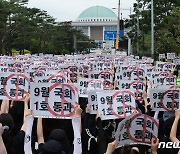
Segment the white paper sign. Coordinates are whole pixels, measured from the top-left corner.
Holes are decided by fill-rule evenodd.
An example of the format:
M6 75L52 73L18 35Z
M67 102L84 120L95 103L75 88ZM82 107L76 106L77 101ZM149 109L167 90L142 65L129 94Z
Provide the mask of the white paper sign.
M165 59L165 57L166 59L165 54L159 54L159 59Z
M5 100L17 100L22 101L25 99L27 92L28 94L29 84L29 79L26 75L22 74L14 73L0 73L0 99Z
M75 108L75 107L78 103L78 92L74 85L70 84L65 84L53 83L55 84L49 83L32 83L30 89L30 94L31 100L30 98L31 104L30 102L32 111L33 109L34 116L41 116L51 118L51 117L58 118L63 118L70 119L74 112Z
M142 144L151 146L151 139L153 138L157 139L158 133L158 121L151 117L147 115L141 114L134 114L136 115L132 115L126 118L122 121L119 123L115 136L116 140L118 143L117 148L121 147L127 144Z
M120 80L119 83L118 88L121 90L130 90L134 92L135 92L135 99L138 100L140 101L138 102L142 102L143 100L142 96L142 92L145 91L146 85L146 83L141 81L136 81L124 80Z
M135 97L133 92L126 90L128 91L110 91L104 92L106 91L101 92L97 92L98 110L101 115L102 113L102 120L112 119L121 118L125 118L125 117L130 115L136 110L135 103Z
M180 109L180 90L178 89L173 89L175 88L169 89L165 89L159 88L153 89L153 88L149 90L150 98L150 103L151 101L153 111L174 111L178 109Z
M97 79L83 78L79 77L78 80L78 88L79 92L78 92L80 97L88 97L88 92L90 91L99 90L103 90L104 88L104 81L99 79Z
M167 59L173 60L175 57L175 53L167 53Z
M90 114L97 114L98 106L97 97L97 93L96 92L98 91L92 91L88 92L88 103L91 107L91 111Z

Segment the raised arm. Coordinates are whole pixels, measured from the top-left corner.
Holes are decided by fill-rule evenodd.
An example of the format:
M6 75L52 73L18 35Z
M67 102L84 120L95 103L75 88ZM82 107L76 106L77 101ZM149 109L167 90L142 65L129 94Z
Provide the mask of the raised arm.
M43 129L42 122L42 118L39 117L37 123L37 136L38 144L44 143Z
M21 128L21 131L22 129L25 133L26 127L26 122L25 117L31 114L32 114L30 110L28 108L28 103L30 99L29 92L26 96L25 100L24 101L24 122Z
M4 113L8 113L9 111L9 100L2 100L1 109L0 110L0 114Z
M74 117L72 119L72 123L74 134L74 143L73 141L74 145L74 149L73 154L77 154L80 153L78 154L82 153L82 149L81 136L81 118L82 108L81 110L80 105L79 105L77 106L76 107Z
M146 91L143 91L143 95L142 95L144 102L145 106L144 104L145 110L145 114L148 110L147 107L149 104L147 100L147 95Z

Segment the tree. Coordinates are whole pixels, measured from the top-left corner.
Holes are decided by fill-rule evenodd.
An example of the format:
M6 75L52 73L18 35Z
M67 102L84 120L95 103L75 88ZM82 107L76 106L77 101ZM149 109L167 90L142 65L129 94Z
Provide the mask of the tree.
M25 49L29 50L33 53L43 52L44 53L51 53L60 54L69 53L73 52L73 34L76 34L80 40L89 40L83 33L72 28L71 22L67 22L57 23L52 16L48 15L47 11L41 10L37 8L29 8L24 4L27 4L28 0L2 0L0 3L0 48L1 54L11 54L12 49L19 50L22 55ZM84 48L86 46L80 46Z
M180 1L178 0L154 0L154 10L155 32L155 53L174 52L180 52L179 45L179 25L180 19L179 17L180 13L179 11L180 7ZM135 3L134 6L134 10L135 14L131 15L129 20L126 21L126 27L132 27L130 32L128 34L130 38L132 38L133 42L133 46L135 49L138 39L140 46L141 54L142 56L145 52L148 56L150 52L151 36L151 4L151 0L138 0L136 1L140 3ZM140 35L141 36L137 37L137 16L139 16L140 30Z

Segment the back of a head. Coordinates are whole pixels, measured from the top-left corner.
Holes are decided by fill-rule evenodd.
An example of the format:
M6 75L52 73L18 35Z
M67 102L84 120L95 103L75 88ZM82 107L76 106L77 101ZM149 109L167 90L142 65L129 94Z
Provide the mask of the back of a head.
M132 149L131 150L130 154L139 154L138 150Z
M124 145L121 150L121 154L130 154L131 150L131 146L129 145Z
M11 131L12 130L14 126L14 122L12 116L11 115L7 113L4 113L0 115L0 122L2 125L3 126L8 126L9 127L9 131Z
M62 148L61 144L57 141L53 140L50 140L44 143L46 144L43 145L42 152L39 154L63 154L62 149Z
M131 145L124 145L121 150L121 154L139 154L139 149L138 148Z
M7 113L4 113L0 115L0 122L2 125L3 126L7 126L2 135L3 141L7 150L7 153L9 154L13 154L14 152L13 139L11 135L11 131L13 130L14 126L14 122L11 115Z
M67 137L65 131L61 129L55 129L53 130L52 130L49 136L50 141L51 140L55 140L58 141L61 145L64 152L68 152L70 148L69 142Z

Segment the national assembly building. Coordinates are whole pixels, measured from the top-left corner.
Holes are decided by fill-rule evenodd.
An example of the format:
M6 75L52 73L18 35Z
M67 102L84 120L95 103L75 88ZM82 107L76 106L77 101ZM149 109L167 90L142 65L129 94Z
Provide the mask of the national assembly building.
M116 38L117 26L117 21L118 17L117 16L111 9L101 6L93 6L85 10L80 14L76 20L77 21L72 22L72 25L75 29L80 30L85 34L91 39L95 41L98 45L99 43L99 47L102 48L110 49L114 47L114 42ZM124 29L120 29L120 34L121 36L126 35Z

